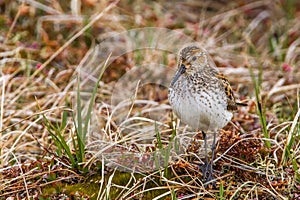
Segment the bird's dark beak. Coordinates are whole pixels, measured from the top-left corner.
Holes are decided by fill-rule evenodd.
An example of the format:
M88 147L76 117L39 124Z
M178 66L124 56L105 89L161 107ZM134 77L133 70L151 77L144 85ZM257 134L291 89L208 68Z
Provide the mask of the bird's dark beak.
M187 67L183 64L181 64L180 68L178 70L175 75L175 76L172 81L170 86L172 87L178 79L184 72L185 74L186 68Z

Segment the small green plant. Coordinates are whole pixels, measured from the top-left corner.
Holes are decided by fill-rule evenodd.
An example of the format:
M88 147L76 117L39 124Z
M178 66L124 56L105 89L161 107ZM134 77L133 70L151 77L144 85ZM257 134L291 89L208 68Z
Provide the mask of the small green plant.
M77 169L86 172L88 168L83 168L81 164L85 161L85 148L86 136L88 132L88 128L91 117L92 109L95 100L97 89L99 85L102 76L106 68L107 60L104 66L103 66L97 81L93 89L91 97L89 101L88 109L87 114L83 125L83 121L81 107L82 103L80 97L80 82L78 77L77 92L77 118L73 117L77 122L75 125L76 133L76 137L72 137L72 142L75 154L75 158L72 152L71 147L67 142L64 135L66 129L67 119L67 113L65 110L63 113L62 120L60 124L56 123L55 125L47 119L47 117L42 113L45 126L50 134L54 142L57 147L57 153L60 157L64 153L66 154L70 162L73 169Z
M77 92L77 123L75 123L76 135L76 141L73 137L72 139L74 148L75 148L75 152L78 163L83 163L85 160L85 148L86 136L88 132L88 129L91 117L93 105L95 100L96 95L99 84L106 67L107 62L110 56L109 56L101 70L96 83L93 89L91 97L89 103L87 113L86 115L84 124L83 125L83 121L81 109L81 104L82 106L80 95L80 82L78 77ZM88 169L86 168L82 170L86 171Z
M284 165L286 164L290 157L291 160L292 158L292 164L295 171L296 172L298 171L297 160L296 162L294 157L295 153L295 150L297 153L297 149L293 150L292 148L296 138L297 132L299 132L299 121L298 123L300 116L300 108L298 108L298 111L294 118L292 125L288 133L284 150L282 161ZM296 175L297 177L297 174Z
M171 199L173 200L177 200L176 193L174 189L175 188L172 188L171 193Z
M219 200L223 200L224 198L224 190L222 181L220 181L219 195Z
M155 126L156 138L157 138L159 154L157 154L157 149L154 153L154 157L156 168L159 169L160 160L159 160L162 156L163 160L163 165L165 169L165 173L168 174L168 165L173 145L174 145L174 149L177 150L179 149L178 140L179 139L174 139L176 135L176 130L172 129L172 134L169 142L168 143L167 147L164 147L161 140L160 133L158 129L157 125L155 122Z
M265 142L267 148L271 148L271 144L269 140L267 139L270 139L269 133L267 127L266 117L265 112L266 111L265 102L262 102L261 94L260 91L262 83L262 81L263 69L261 63L258 68L259 68L258 77L256 78L252 68L253 67L249 66L249 70L251 77L253 85L254 85L255 91L256 102L258 115L260 120L260 123L262 126L264 136L267 140ZM246 40L250 48L250 51L255 55L258 57L258 53L256 48L254 44L253 44L251 40L248 39Z
M255 93L257 109L258 114L262 128L264 136L267 140L265 142L267 148L271 148L271 144L269 140L267 139L270 139L269 133L267 127L266 117L265 112L266 111L265 102L262 102L260 91L262 83L262 78L263 70L261 64L259 68L258 78L255 77L253 70L251 67L249 68L252 81L253 84L255 89Z
M56 152L58 156L60 156L64 153L65 153L67 157L68 157L72 167L73 168L77 169L78 168L78 164L75 160L72 154L70 146L68 145L66 140L64 136L66 124L67 116L67 112L65 111L63 111L63 115L61 123L61 125L57 124L59 123L54 124L43 114L42 113L43 119L43 121L45 126L52 138L57 148Z

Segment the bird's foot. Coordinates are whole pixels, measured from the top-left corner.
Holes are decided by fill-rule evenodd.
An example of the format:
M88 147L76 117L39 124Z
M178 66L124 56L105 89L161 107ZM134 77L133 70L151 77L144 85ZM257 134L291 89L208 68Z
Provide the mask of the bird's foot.
M205 179L209 170L208 170L210 167L210 163L207 163L203 164L203 165L199 167L202 173L203 181Z
M216 188L216 181L214 179L212 165L211 163L207 163L203 164L200 168L200 169L202 173L204 184L205 186L209 186L207 185L212 184L213 188Z

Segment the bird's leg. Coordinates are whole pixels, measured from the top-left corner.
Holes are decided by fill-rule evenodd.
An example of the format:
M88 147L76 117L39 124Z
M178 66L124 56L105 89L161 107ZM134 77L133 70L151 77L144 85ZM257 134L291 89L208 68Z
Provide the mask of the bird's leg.
M213 135L212 151L212 155L211 162L209 166L210 168L208 172L208 179L207 177L206 182L208 182L214 179L213 172L213 167L214 155L216 147L216 132L214 132ZM215 181L213 181L213 185L215 188L216 184L215 186Z
M209 167L208 157L207 150L207 139L206 134L203 130L202 133L204 141L205 158L205 162L200 168L202 172L203 179L207 178L206 177L207 172Z
M202 133L204 141L205 155L205 164L208 164L208 160L207 147L207 139L206 134L203 130Z

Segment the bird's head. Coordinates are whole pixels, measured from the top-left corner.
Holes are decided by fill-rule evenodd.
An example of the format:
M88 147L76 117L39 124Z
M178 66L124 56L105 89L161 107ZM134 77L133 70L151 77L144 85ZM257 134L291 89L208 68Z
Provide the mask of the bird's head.
M211 67L215 67L215 65L209 56L205 49L195 45L190 45L180 50L179 55L178 65L178 69L174 78L172 82L171 81L171 86L176 82L181 75L189 76L194 74L205 70ZM214 66L209 66L212 65Z

